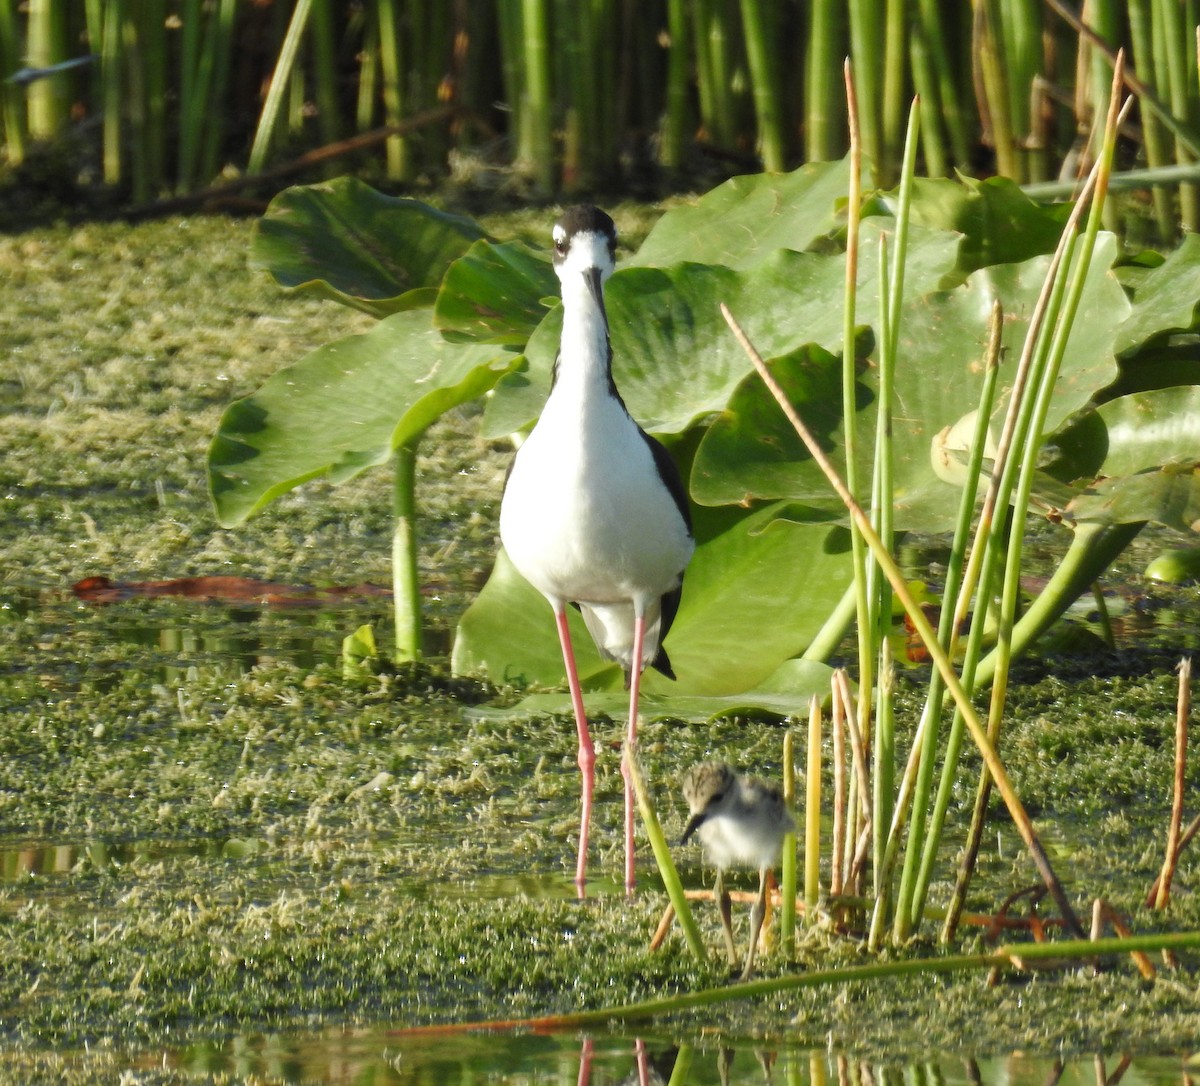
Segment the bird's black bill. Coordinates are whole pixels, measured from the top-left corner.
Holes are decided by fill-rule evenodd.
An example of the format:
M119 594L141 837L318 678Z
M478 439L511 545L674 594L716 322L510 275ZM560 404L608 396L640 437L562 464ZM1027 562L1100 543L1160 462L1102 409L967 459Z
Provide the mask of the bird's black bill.
M706 814L702 812L692 816L689 820L681 837L680 842L681 846L686 844L692 835L703 823L706 819Z
M600 269L595 267L590 267L584 273L585 279L590 291L598 306L602 309L604 305L603 300L602 283Z

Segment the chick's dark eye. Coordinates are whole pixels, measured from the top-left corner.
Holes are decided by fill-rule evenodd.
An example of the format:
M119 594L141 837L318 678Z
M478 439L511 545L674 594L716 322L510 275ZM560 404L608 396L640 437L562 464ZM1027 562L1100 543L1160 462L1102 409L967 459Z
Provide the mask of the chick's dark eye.
M566 239L556 239L554 242L554 249L557 254L561 256L566 254L568 247Z
M714 794L709 802L713 803L720 803L724 798L725 794L723 791Z

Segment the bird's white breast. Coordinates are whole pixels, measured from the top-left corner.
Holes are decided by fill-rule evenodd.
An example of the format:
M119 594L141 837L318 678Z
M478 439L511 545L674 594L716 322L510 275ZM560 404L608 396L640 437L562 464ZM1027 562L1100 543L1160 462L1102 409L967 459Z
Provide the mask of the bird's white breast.
M724 808L714 813L703 822L698 831L703 846L712 864L723 869L736 865L744 865L759 869L772 866L778 862L784 835L794 828L794 820L782 801L766 794L759 788L739 783L737 793L729 798Z
M566 601L607 603L640 598L646 603L675 587L691 553L692 541L675 502L659 475L650 447L622 406L603 387L592 395L561 395L561 378L536 427L516 455L501 509L500 527L503 544L517 569L546 596Z

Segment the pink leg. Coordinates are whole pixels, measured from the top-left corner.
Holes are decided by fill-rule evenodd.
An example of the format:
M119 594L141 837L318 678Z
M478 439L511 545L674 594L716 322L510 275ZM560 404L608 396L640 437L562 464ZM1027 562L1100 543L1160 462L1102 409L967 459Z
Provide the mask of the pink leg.
M639 1086L650 1086L650 1068L648 1056L644 1040L638 1038L635 1042L635 1054Z
M580 1053L580 1064L577 1082L578 1086L590 1086L590 1076L593 1051L593 1042L590 1037L583 1040Z
M638 615L635 620L633 654L634 667L630 677L630 701L627 746L631 756L635 749L637 740L637 714L640 688L641 664L645 630L645 620L643 615ZM627 764L623 761L622 766L625 788L625 835L626 847L625 886L627 893L632 893L635 886L635 846L634 839L635 817L635 803L631 778Z
M576 876L575 880L579 897L584 898L590 818L594 781L595 752L588 725L570 637L566 612L564 608L554 613L562 651L579 739L578 760L582 778L581 824Z

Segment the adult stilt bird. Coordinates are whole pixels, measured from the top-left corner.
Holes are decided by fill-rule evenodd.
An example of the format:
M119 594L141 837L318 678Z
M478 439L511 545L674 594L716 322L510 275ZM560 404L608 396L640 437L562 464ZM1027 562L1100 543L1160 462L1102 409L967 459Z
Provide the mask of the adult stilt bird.
M501 503L500 539L516 569L545 596L554 611L578 732L583 795L576 883L581 895L584 889L595 758L568 629L566 606L576 604L601 655L622 665L630 693L629 745L635 745L640 676L647 665L675 678L661 642L674 618L680 596L682 574L694 548L685 491L674 464L664 447L643 431L629 414L615 384L603 286L615 267L616 229L610 217L598 208L583 206L567 211L553 229L553 263L562 286L563 326L550 394L537 424L516 454ZM634 885L633 795L625 765L626 889Z

